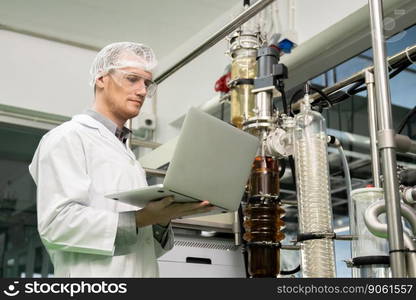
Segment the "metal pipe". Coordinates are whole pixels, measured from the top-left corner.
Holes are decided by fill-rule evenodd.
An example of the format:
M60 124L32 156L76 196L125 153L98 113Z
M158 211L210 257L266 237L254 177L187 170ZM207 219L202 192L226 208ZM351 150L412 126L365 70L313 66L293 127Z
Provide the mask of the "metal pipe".
M339 82L330 87L323 89L323 92L327 94L332 94L332 93L341 89L363 78L364 80L366 71L374 72L374 65L366 68ZM416 44L388 58L387 61L388 66L394 66L396 63L413 55L416 53ZM317 93L315 93L310 96L311 100L315 100L321 96Z
M404 202L410 205L412 205L416 204L416 186L412 187L402 187L400 191Z
M396 151L398 152L405 153L407 152L416 154L416 141L411 140L408 136L396 134L395 137L396 147Z
M340 81L329 87L324 88L322 91L327 95L329 95L351 84L356 82L361 79L364 79L366 71L373 73L374 69L374 66L370 66L360 71L341 81ZM414 46L409 47L402 51L392 56L387 59L388 66L394 67L396 64L404 59L408 59L416 53L416 45L412 45ZM315 93L310 96L310 102L313 103L317 99L321 98L320 93ZM301 101L298 101L292 105L292 110L299 110Z
M360 148L360 150L374 150L371 147L371 125L373 124L369 115L370 137L365 136L356 134L338 130L330 128L327 129L327 133L329 136L333 136L337 138L341 144L345 146L349 145L355 148ZM416 158L416 141L411 140L408 136L397 134L395 134L396 151L407 157L412 158ZM375 143L375 147L377 151L377 143ZM377 130L375 134L377 135Z
M178 62L165 71L155 79L155 82L159 84L169 77L171 75L191 61L197 57L216 44L243 24L253 17L259 12L273 2L275 0L260 0L252 5L240 14L233 20L227 24L225 26L215 33L190 53Z
M269 118L271 117L273 113L272 100L272 93L266 92L260 92L255 95L255 105L256 113L257 117L262 118Z
M240 223L240 219L239 212L235 210L234 215L233 225L234 241L235 245L238 246L242 244L241 231Z
M398 181L396 172L397 168L396 155L394 139L395 132L392 125L392 118L390 92L388 78L387 64L385 52L385 44L383 28L383 13L381 0L369 0L370 15L372 42L374 57L374 74L376 85L376 93L378 101L377 106L377 117L379 126L378 137L378 144L381 154L382 168L384 179L384 194L385 194L387 214L390 251L403 250L404 248L403 231L400 214L400 199ZM406 277L406 267L405 256L403 252L391 252L390 257L391 268L393 277Z
M350 157L362 160L366 160L371 161L371 156L368 154L353 151L345 150L344 148L344 151L348 158L349 157ZM416 164L400 161L400 165L406 168L410 168L412 169L416 168ZM328 150L329 153L337 153L338 151L337 149L329 147ZM289 178L289 176L290 174L287 175L285 174L289 172L287 170L284 175L283 178ZM364 184L368 184L371 182L369 181ZM357 180L356 178L355 181Z
M290 90L310 79L323 73L339 63L350 59L352 55L358 54L366 50L371 46L368 5L363 5L362 7L333 25L306 41L301 43L291 54L282 56L281 62L288 66L290 77L285 82L286 90ZM389 28L388 35L392 36L411 26L415 23L414 18L416 7L416 1L408 0L386 0L384 3L386 17L388 17L394 25Z
M370 61L372 62L373 58L371 56L363 55L365 54L361 54L356 57L361 58L365 60ZM416 70L409 68L407 68L403 70L403 72L407 72L412 74L416 74ZM389 68L393 66L389 65Z
M380 168L379 155L377 147L377 118L376 109L375 86L374 76L372 72L366 69L365 74L365 82L367 87L368 103L368 118L370 139L372 171L373 181L374 186L377 188L381 187L380 180Z
M340 143L346 147L349 146L353 146L355 150L358 148L364 150L368 150L370 147L370 141L368 137L344 131L341 131L336 129L328 128L326 133L330 136L334 136Z

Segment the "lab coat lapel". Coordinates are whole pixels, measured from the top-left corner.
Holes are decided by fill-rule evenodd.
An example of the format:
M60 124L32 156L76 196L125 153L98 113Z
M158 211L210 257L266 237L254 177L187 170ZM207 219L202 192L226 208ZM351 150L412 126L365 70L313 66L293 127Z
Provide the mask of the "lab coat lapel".
M89 127L96 128L103 137L108 139L117 147L118 147L128 155L131 159L136 160L136 158L134 154L127 145L125 145L112 133L102 124L98 121L87 115L83 114L75 115L72 119L84 125Z

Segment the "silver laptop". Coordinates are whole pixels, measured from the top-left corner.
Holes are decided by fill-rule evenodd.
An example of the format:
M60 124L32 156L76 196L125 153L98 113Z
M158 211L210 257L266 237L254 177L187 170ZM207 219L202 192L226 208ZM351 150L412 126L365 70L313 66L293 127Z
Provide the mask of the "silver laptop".
M187 113L173 156L162 184L145 187L106 196L115 200L141 207L145 206L147 202L159 199L168 196L174 196L175 202L197 202L207 200L217 208L208 214L237 211L244 192L245 186L250 174L252 164L255 158L259 143L257 138L214 117L195 108L191 108Z

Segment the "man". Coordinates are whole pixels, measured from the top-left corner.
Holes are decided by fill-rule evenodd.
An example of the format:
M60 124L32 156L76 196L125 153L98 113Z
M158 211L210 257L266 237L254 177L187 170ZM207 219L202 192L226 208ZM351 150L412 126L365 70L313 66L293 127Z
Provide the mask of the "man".
M149 47L135 43L124 42L111 44L103 48L97 55L91 67L91 75L95 98L92 108L50 131L42 138L29 169L32 176L37 185L37 197L38 231L54 265L56 277L158 277L157 258L173 247L173 234L169 220L182 216L210 211L211 207L207 201L196 204L172 204L173 198L167 198L150 203L142 209L105 198L107 194L147 186L145 173L132 152L125 143L130 131L124 125L128 119L137 116L146 97L154 93L156 85L152 80L152 70L156 64L154 53Z

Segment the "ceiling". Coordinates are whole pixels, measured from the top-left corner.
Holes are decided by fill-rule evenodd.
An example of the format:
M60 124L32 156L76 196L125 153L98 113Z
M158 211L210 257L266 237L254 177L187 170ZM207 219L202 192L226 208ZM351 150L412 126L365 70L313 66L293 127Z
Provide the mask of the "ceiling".
M184 43L208 27L213 28L212 24L219 20L231 20L236 11L240 9L240 0L193 0L177 0L173 1L159 0L146 1L142 0L122 0L118 1L108 0L39 0L35 1L17 0L0 0L0 27L18 32L27 33L37 36L96 50L111 42L120 41L134 41L149 44L162 59Z

